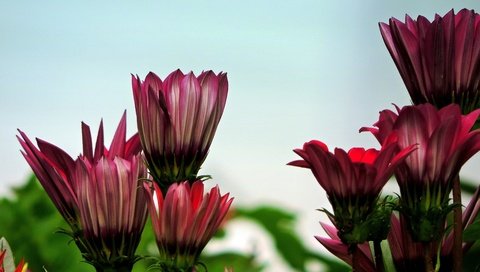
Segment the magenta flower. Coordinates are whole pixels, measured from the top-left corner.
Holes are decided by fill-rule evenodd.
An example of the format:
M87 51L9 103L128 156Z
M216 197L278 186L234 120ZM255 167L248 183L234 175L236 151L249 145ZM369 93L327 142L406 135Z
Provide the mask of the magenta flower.
M113 266L117 271L128 268L124 271L130 271L136 259L135 252L140 240L147 217L146 196L140 189L147 172L142 156L139 154L126 159L119 157L110 158L106 157L100 158L95 164L91 164L88 160L82 159L77 160L76 176L77 184L76 188L79 206L79 213L83 233L82 240L88 254L93 256L87 256L94 266L105 267Z
M377 214L375 211L379 193L392 174L396 167L400 163L414 150L415 146L409 146L398 150L395 137L391 136L388 143L379 151L375 149L351 148L348 153L341 149L336 148L333 153L329 152L327 146L319 141L311 141L304 144L303 149L293 150L304 160L293 161L288 165L310 168L319 183L325 190L334 211L333 215L327 212L331 220L339 230L339 236L345 244L360 244L368 240L382 240L382 237L370 237L376 235L374 229L383 225L388 225L389 214L385 215L386 223L381 223L383 215ZM385 229L380 236L386 236Z
M402 217L392 216L391 221L391 230L388 236L388 239L394 262L397 271L414 271L419 267L424 267L424 255L426 251L424 243L415 242L408 231L408 226ZM453 253L453 232L450 232L441 243L440 258L440 271L443 272L452 271ZM480 190L477 190L462 215L463 229L465 229L474 221L480 210ZM463 242L463 252L465 253L470 249L474 242Z
M151 184L147 183L144 184L148 197L148 206L163 268L167 271L172 267L185 271L191 270L197 262L198 256L219 227L228 211L228 210L234 198L229 198L229 194L221 196L218 186L211 189L210 192L204 195L204 185L199 179L191 184L187 181L179 183L172 184L164 197L160 188L156 183Z
M424 261L425 247L424 243L414 242L408 230L408 226L395 215L391 215L391 228L388 236L388 240L393 260L394 265L397 271L416 271L425 267ZM341 241L337 234L337 229L333 226L322 223L320 224L329 237L324 237L316 236L316 239L330 252L350 265L352 265L352 256L349 252L348 246ZM449 233L446 237L441 246L440 263L440 272L452 271L453 233ZM480 190L477 190L463 213L463 230L473 223L480 210ZM368 243L358 245L360 254L358 254L359 260L359 271L376 271L374 260ZM473 244L473 242L464 242L462 251L467 252Z
M132 76L132 85L137 116L138 129L147 163L154 180L160 184L165 193L167 186L174 182L186 180L194 181L201 166L206 157L225 106L228 89L228 83L226 73L216 75L211 71L203 72L197 77L191 72L185 76L180 70L175 70L163 81L151 71L143 82L137 77Z
M73 238L86 260L96 267L98 272L108 268L117 271L130 271L136 259L134 253L138 245L147 215L146 199L144 193L137 189L142 185L140 179L146 179L147 171L140 153L141 147L137 134L126 141L126 115L124 114L118 126L109 149L104 146L103 127L101 122L94 150L90 130L86 124L82 123L83 153L75 160L59 148L42 140L37 139L39 150L21 130L19 140L24 150L22 153L57 208L70 225Z
M458 105L452 104L438 111L431 103L415 106L407 106L397 110L398 114L388 110L381 111L378 122L373 125L377 128L362 128L361 131L370 131L379 141L383 145L388 143L387 139L392 133L397 135L399 148L404 148L416 144L418 149L414 152L399 165L395 173L401 194L401 199L400 203L402 211L411 223L412 233L417 241L429 241L433 239L437 240L443 231L445 217L451 208L448 204L453 180L458 174L463 164L480 149L480 130L470 131L475 122L480 114L480 110L474 111L467 115L462 115Z
M350 254L348 245L344 244L341 240L338 235L338 230L333 226L328 225L323 223L320 223L322 227L330 238L325 237L315 236L315 237L327 250L340 259L344 261L351 266L353 265L352 254ZM360 272L365 272L376 271L376 267L371 253L369 244L367 242L358 245L359 254L357 255L359 259L358 262L358 266L355 268Z
M0 238L0 272L29 272L28 265L24 260L24 259L21 260L15 268L14 263L14 258L10 247L8 243L4 237Z
M388 24L380 22L380 30L385 43L408 90L414 104L431 103L440 108L451 103L460 104L464 114L480 107L480 97L478 93L480 88L480 16L472 10L463 9L455 15L453 9L444 16L435 15L435 19L431 22L423 16L419 16L416 21L406 15L405 23L394 18L390 19Z

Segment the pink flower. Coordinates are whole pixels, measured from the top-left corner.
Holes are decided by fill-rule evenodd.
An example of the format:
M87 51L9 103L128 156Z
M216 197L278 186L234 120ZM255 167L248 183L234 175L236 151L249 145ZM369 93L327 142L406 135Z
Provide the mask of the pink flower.
M339 235L344 242L348 244L354 243L358 244L370 240L373 226L369 224L379 220L372 218L376 206L379 193L391 176L397 165L401 163L414 149L413 145L403 147L399 153L395 137L392 135L380 151L375 149L352 148L347 152L339 148L334 149L334 153L329 152L327 146L319 141L311 141L304 144L303 149L293 150L304 160L293 161L288 165L310 168L319 183L325 190L329 200L333 207L334 215L327 213L332 221L339 230ZM388 224L389 213L386 218ZM348 237L355 234L357 237ZM356 226L361 229L356 230Z
M10 247L8 243L4 237L0 238L0 272L29 272L28 268L28 264L22 259L19 264L15 268L14 265L14 260L12 252Z
M330 238L325 237L315 236L316 239L330 252L337 257L344 261L352 267L353 262L352 259L352 255L349 251L349 246L343 243L337 234L338 230L333 226L328 225L323 223L320 223L322 227ZM376 271L376 269L370 249L369 243L363 243L358 245L359 254L357 255L359 259L358 262L358 267L355 267L361 272L365 272Z
M325 190L330 198L340 200L358 196L373 196L375 199L384 185L392 175L396 165L402 161L413 149L413 147L409 147L397 154L396 143L392 136L390 143L381 150L371 149L366 150L358 147L350 149L348 153L339 148L335 148L333 153L328 151L328 147L322 142L315 140L305 143L302 149L297 149L293 150L304 160L291 161L289 165L308 168L311 169L318 182Z
M155 181L159 183L164 191L170 183L186 180L195 181L197 173L206 157L225 106L228 90L227 74L223 73L216 75L211 71L203 72L197 77L191 72L185 76L180 70L175 70L163 81L151 71L143 82L137 77L132 76L132 85L137 116L137 121L139 133L148 166Z
M49 196L71 227L73 237L86 260L98 269L108 267L114 268L120 271L125 267L131 268L136 259L134 253L138 245L147 215L146 199L144 193L139 191L141 180L147 177L147 171L140 153L141 147L137 134L126 141L126 115L124 114L118 126L109 149L104 146L103 127L101 122L94 149L89 127L82 122L83 154L74 160L62 150L54 145L37 138L37 142L40 149L38 149L21 130L19 140L24 150L23 154Z
M419 267L424 267L424 255L426 251L423 243L415 242L408 231L408 226L402 217L398 218L397 216L393 215L391 219L391 225L392 227L388 237L388 241L390 246L395 266L398 271L413 271ZM453 239L453 232L450 232L442 242L440 253L440 271L452 271ZM477 190L462 215L463 229L465 229L474 221L480 210L480 190ZM470 249L474 242L463 242L463 251L466 252Z
M112 264L119 269L125 266L131 268L136 260L135 252L140 240L147 217L146 195L140 190L143 180L147 174L146 167L143 162L143 157L139 154L126 159L119 157L112 158L102 157L96 163L92 164L87 160L79 159L76 164L76 189L79 205L78 209L83 233L82 240L85 244L89 255L88 257L95 266L106 267Z
M385 43L395 63L415 105L428 102L434 104L438 107L442 107L452 103L457 103L461 105L463 112L467 113L480 107L480 95L478 94L480 86L480 16L472 10L463 9L456 14L452 10L443 16L436 15L432 22L420 15L416 21L406 15L405 23L394 18L390 19L388 24L380 22L380 30Z
M28 264L22 259L18 265L13 272L28 272ZM6 251L5 250L0 252L0 272L7 272L5 269L3 264L6 253Z
M168 267L175 267L179 269L192 269L196 262L200 253L217 230L222 222L233 200L228 194L221 196L218 187L212 188L209 193L204 195L204 185L199 179L191 184L187 181L179 183L172 184L164 197L160 188L156 183L151 184L147 183L144 184L148 197L148 206L153 227L163 266Z
M408 226L400 219L395 215L391 215L391 228L388 236L388 240L395 267L397 271L417 271L419 267L424 269L424 259L425 249L423 243L414 242L408 230ZM352 256L349 252L348 245L342 243L337 233L338 232L336 228L327 224L321 223L322 227L329 237L322 237L316 236L316 239L330 252L350 265L352 265ZM449 233L446 237L441 246L440 267L440 272L452 271L453 233ZM477 190L463 213L463 229L473 223L480 210L480 190ZM372 254L368 243L357 245L360 252L359 257L359 264L360 271L376 271ZM467 252L473 244L473 242L464 242L463 247L464 252Z
M429 103L416 106L408 106L398 109L396 113L386 109L380 113L379 121L374 124L375 128L362 128L361 131L370 131L382 145L386 144L389 135L394 134L398 137L398 144L401 149L416 144L418 148L398 166L395 175L400 188L402 212L408 214L409 221L420 225L425 223L426 217L438 219L438 223L433 223L432 229L425 229L419 226L412 226L412 232L419 236L415 238L427 241L442 233L445 216L450 210L448 203L453 180L458 174L463 164L480 149L480 130L470 131L475 122L480 114L480 110L474 111L467 115L462 115L458 105L452 104L439 110Z

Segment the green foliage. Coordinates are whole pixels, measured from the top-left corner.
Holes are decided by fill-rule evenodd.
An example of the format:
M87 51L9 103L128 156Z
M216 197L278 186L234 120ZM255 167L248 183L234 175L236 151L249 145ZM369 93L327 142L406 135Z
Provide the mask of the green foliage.
M296 219L295 215L274 207L264 206L251 209L241 208L237 208L235 216L252 220L264 228L271 236L279 253L290 266L297 271L306 271L306 265L308 262L315 261L321 262L325 267L325 272L330 272L350 271L350 269L344 264L320 254L316 253L305 247L298 235L294 230Z
M82 258L74 243L70 243L70 237L55 232L61 228L68 228L62 217L58 213L46 194L42 190L38 184L34 176L31 176L25 186L13 190L14 196L11 200L7 198L0 199L0 235L7 239L14 253L15 261L18 262L21 258L25 258L28 263L31 271L43 271L43 267L49 271L59 271L82 272L94 271L87 263L81 263Z
M467 227L463 234L463 240L466 241L473 242L479 240L480 240L480 219L475 221L471 224L471 225Z
M208 271L224 271L224 267L233 267L235 271L239 271L258 272L262 271L262 266L256 263L255 256L242 255L236 252L222 252L222 253L211 255L202 256L201 260L208 269ZM200 272L203 270L199 269Z
M461 183L461 190L466 193L472 195L477 190L478 186L475 182L468 180L466 180L462 178Z

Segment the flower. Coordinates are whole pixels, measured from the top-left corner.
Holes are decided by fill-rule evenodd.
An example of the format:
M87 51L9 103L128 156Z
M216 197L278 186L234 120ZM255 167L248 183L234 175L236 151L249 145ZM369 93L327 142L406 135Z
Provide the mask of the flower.
M174 267L183 271L186 271L193 268L197 261L199 255L208 242L218 229L228 210L234 198L229 198L229 194L221 195L218 186L211 189L210 192L204 195L204 186L202 181L198 180L191 184L187 181L172 184L164 197L160 188L156 183L145 183L144 186L148 196L148 207L161 258L163 262L162 265L169 268Z
M424 264L425 244L413 241L407 226L400 215L400 219L397 215L392 214L391 219L391 228L388 237L388 241L393 260L393 263L397 271L417 271L419 267L424 268ZM337 234L337 229L333 226L322 223L320 223L322 227L329 237L324 237L316 236L316 239L330 252L350 265L352 265L352 255L349 253L348 246L341 242ZM440 256L440 272L452 271L453 233L451 232L446 237L441 245ZM466 229L469 225L473 223L480 210L480 189L477 189L471 200L464 211L462 216L463 220L463 228ZM368 243L358 244L359 253L359 264L360 271L376 271L372 254ZM473 244L473 242L463 242L463 251L467 252Z
M134 253L139 242L147 216L146 199L144 193L140 191L142 179L146 178L148 172L142 161L140 141L137 134L126 141L126 114L124 113L116 131L109 149L104 146L103 123L101 121L95 147L93 145L89 126L82 122L83 153L74 160L61 149L50 143L37 139L38 149L21 130L18 138L24 150L22 153L57 208L70 225L72 231L71 235L85 258L100 271L109 267L121 271L131 269L136 259Z
M403 218L392 215L391 222L392 227L388 236L388 240L390 247L394 263L397 271L415 271L416 268L420 267L424 267L425 244L416 242L412 238L408 230L408 226ZM445 238L441 244L440 255L440 271L452 271L453 249L453 242L454 238L453 232L450 232ZM480 191L478 188L462 215L463 229L465 229L474 221L480 210ZM468 251L474 243L472 242L463 242L463 249L464 253Z
M28 264L24 262L23 258L13 272L28 272ZM0 252L0 272L6 272L3 262L6 255L6 250L3 250L5 251Z
M211 71L203 72L197 77L191 72L185 75L179 70L175 70L163 81L151 71L142 82L139 78L132 75L132 85L137 117L138 130L148 166L154 179L165 192L170 183L186 180L193 181L197 179L197 174L206 157L225 106L228 90L228 81L225 73L220 73L216 75Z
M351 266L353 265L352 254L350 254L348 245L344 244L341 240L338 235L338 230L333 226L328 225L321 222L320 224L330 238L325 237L315 236L316 239L330 252ZM376 267L371 253L369 244L367 242L360 244L358 246L359 255L358 253L357 255L359 259L358 262L359 265L355 268L360 272L365 272L376 271Z
M345 244L360 244L368 240L383 240L375 235L386 236L387 230L380 231L381 234L376 234L377 229L382 229L383 225L388 225L389 216L388 209L376 209L377 202L379 193L392 174L396 166L404 160L414 149L413 145L398 150L395 138L393 134L389 139L389 143L384 145L380 151L375 149L353 148L347 152L337 147L332 154L325 144L316 140L305 143L302 149L293 150L304 160L293 161L288 165L310 168L319 183L325 190L334 211L334 215L327 213L332 221L339 230L339 236Z
M379 24L382 37L408 90L414 104L431 103L440 108L451 103L460 103L463 112L467 113L480 107L480 16L472 10L463 9L456 14L452 10L443 16L436 15L432 22L422 16L418 16L416 21L407 15L404 23L392 17L388 24L384 23Z
M439 110L430 104L424 104L415 106L406 106L401 109L397 108L397 113L387 110L382 111L378 121L373 125L377 128L361 128L360 131L370 131L377 139L383 145L388 143L387 139L392 133L398 137L398 144L401 149L417 143L418 149L398 165L395 175L400 188L400 207L403 214L407 216L415 240L426 242L439 239L443 232L445 216L452 209L448 204L453 180L458 174L463 164L480 149L480 130L470 131L475 122L480 114L480 110L476 110L466 115L461 114L459 106L454 103Z
M91 261L95 266L107 267L112 264L120 270L124 265L131 268L136 260L135 251L139 243L147 217L146 196L140 189L143 181L141 179L146 177L147 173L142 156L139 154L126 159L116 156L112 158L102 157L93 165L87 160L81 159L77 160L76 168L77 182L76 186L82 230L82 241L88 253L87 259Z
M10 247L8 243L4 237L0 238L0 272L6 272L10 271L15 272L29 272L28 268L28 264L22 259L16 268L14 270L14 261L12 252Z

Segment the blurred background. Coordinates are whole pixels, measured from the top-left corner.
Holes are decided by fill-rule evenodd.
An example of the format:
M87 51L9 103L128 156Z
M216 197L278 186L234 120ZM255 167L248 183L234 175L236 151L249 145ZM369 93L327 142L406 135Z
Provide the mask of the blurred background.
M10 196L11 188L23 184L32 172L19 151L20 147L15 137L18 127L30 136L42 138L61 147L73 156L81 152L80 121L85 122L96 128L103 117L107 140L110 139L123 111L127 109L129 136L137 129L129 74L137 74L142 78L151 70L163 78L175 69L198 74L203 70L226 71L229 79L229 95L224 115L201 173L213 175L212 184L219 184L222 192L230 192L235 198L235 206L250 207L267 204L293 212L296 216L295 228L308 248L323 252L322 246L312 237L323 233L317 221L327 221L326 217L315 209L329 206L323 191L308 170L285 166L298 157L291 151L311 139L323 140L330 147L379 146L370 134L358 134L359 127L369 126L377 119L379 110L392 107L391 102L401 106L410 102L405 88L380 36L378 22L386 22L391 17L402 19L407 14L416 17L421 14L431 19L435 13L444 14L453 8L457 11L463 8L480 9L479 1L373 1L245 1L100 1L1 1L0 6L0 134L0 196ZM261 261L268 264L268 271L290 271L286 263L273 252L258 249L268 247L271 240L248 222L240 222L231 229L232 238L217 247L238 247L248 251L255 251ZM480 159L474 158L464 169L463 176L480 181L477 171ZM318 266L310 271L322 271ZM386 190L396 190L393 185Z

